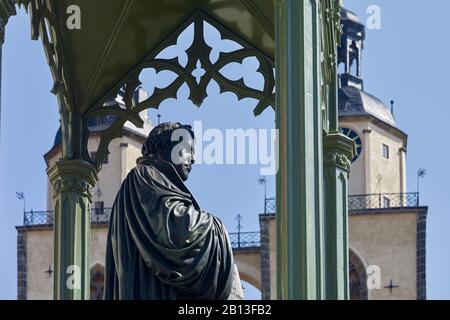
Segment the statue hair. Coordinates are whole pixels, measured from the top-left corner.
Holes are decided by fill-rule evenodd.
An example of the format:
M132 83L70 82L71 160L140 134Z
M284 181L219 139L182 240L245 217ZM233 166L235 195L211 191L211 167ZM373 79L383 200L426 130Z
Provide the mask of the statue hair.
M145 142L142 147L142 155L145 157L154 156L158 154L162 155L165 151L170 150L177 144L178 144L181 139L179 140L172 141L172 135L176 130L181 129L188 130L192 137L194 138L194 133L190 125L184 125L178 122L164 122L153 128L149 134Z

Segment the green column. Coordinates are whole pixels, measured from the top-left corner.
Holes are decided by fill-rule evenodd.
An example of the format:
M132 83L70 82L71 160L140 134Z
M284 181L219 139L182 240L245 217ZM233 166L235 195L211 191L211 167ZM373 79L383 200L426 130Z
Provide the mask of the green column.
M80 113L67 100L61 87L56 87L60 89L56 91L60 112L61 133L62 141L62 157L55 165L47 170L53 189L53 196L55 200L54 245L54 300L78 300L89 299L90 289L89 285L90 277L90 214L91 192L97 180L97 168L85 159L89 159L87 147L87 141L89 134L86 122Z
M320 46L318 34L318 2L314 0L276 0L275 26L276 33L276 123L279 130L279 170L277 176L277 290L279 299L323 299L324 277L322 243L322 196L323 192L322 159L322 128L320 100Z
M328 101L329 125L330 131L324 138L323 148L324 158L324 198L325 206L324 223L325 245L325 277L326 281L325 296L326 299L340 300L348 299L349 295L348 274L349 274L348 259L348 179L350 171L351 160L355 151L355 146L353 141L338 132L339 125L338 120L338 99L337 72L336 68L337 62L336 52L333 53L331 62L333 67L330 70Z
M72 300L89 299L90 289L89 285L90 277L90 213L91 191L97 179L95 169L90 163L80 160L68 160L62 159L47 171L53 187L53 196L55 200L54 235L54 300Z
M339 133L329 133L324 140L324 175L325 197L325 222L324 220L326 248L325 254L326 266L326 299L341 300L349 298L348 277L349 270L348 267L348 178L350 167L350 159L352 158L354 145L352 140Z

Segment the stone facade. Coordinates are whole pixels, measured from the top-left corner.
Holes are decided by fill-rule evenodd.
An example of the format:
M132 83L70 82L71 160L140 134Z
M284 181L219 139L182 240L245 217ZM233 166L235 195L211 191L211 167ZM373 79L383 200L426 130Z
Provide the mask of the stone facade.
M27 234L22 228L18 227L17 229L18 233L17 238L17 300L27 300L27 241L26 243Z
M53 225L40 225L38 226L24 226L18 227L18 244L22 241L24 250L18 246L18 300L49 300L53 299L53 283L52 279L53 261ZM91 268L98 265L104 266L106 248L107 224L99 224L97 223L92 225L91 234Z
M260 290L262 284L261 279L262 274L260 269L261 259L261 253L259 248L235 248L233 251L234 260L239 272L240 279L249 283Z
M376 194L381 193L386 194L393 193L397 194L406 192L406 165L405 154L407 137L403 132L396 128L384 123L369 115L362 117L354 117L348 116L340 118L340 126L351 129L357 133L361 139L363 146L360 156L352 163L349 184L349 195L372 194ZM385 158L382 153L383 144L389 148L389 159Z
M270 227L270 223L271 217L274 217L274 215L263 214L259 216L261 245L260 244L261 252L261 296L262 300L270 300L271 296L270 275L271 277L271 265L270 244L271 240Z
M421 284L417 282L418 276L417 266L421 258L418 254L417 243L418 239L417 226L421 216L426 215L427 207L419 208L387 209L352 212L349 221L349 227L350 231L349 238L350 247L364 262L367 268L374 266L379 268L381 287L369 290L368 299L380 300L395 299L401 300L408 299L418 299L418 288ZM386 288L392 281L397 288L390 289Z
M427 209L418 212L417 223L417 300L426 300L426 225Z
M357 268L358 280L361 284L360 299L381 300L409 300L422 299L426 298L425 283L425 243L423 230L427 212L427 207L412 208L369 210L351 212L349 219L349 260ZM275 242L276 237L275 230L276 226L275 215L265 215L260 217L261 237L261 271L263 280L261 290L263 299L275 299L276 287L275 277L276 273L276 248L269 246L267 242ZM374 266L379 267L380 273L380 288L368 289L366 285L368 276L367 271ZM390 279L397 288L392 288L392 294L388 288L383 288L390 285ZM270 286L263 282L270 278ZM262 237L268 231L268 237Z

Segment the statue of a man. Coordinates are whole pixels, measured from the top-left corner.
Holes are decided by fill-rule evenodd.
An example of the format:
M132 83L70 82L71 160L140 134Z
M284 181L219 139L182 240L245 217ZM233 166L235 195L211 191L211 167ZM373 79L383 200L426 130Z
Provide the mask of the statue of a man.
M194 134L190 126L173 123L162 123L152 130L142 148L142 156L137 161L137 166L132 169L122 184L112 208L107 242L105 284L105 299L228 299L232 288L234 265L232 250L226 229L221 221L209 213L202 211L191 193L184 184L192 168L194 161Z

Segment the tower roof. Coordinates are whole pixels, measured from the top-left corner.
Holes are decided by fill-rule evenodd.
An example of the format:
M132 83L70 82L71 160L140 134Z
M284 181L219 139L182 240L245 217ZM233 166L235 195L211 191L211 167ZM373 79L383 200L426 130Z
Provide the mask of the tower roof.
M360 19L359 18L355 13L345 8L341 8L341 20L344 24L346 22L344 21L349 21L353 22L360 23Z
M339 116L370 115L394 127L396 126L395 120L391 111L384 103L374 96L364 91L361 66L362 58L362 52L364 47L365 33L365 26L360 21L359 17L352 11L342 8L341 11L341 19L343 26L343 33L341 39L341 46L339 47L338 60L339 64L344 64L344 69L339 75L339 89L338 93L339 99Z
M392 114L390 109L380 100L374 96L358 88L350 86L346 86L339 89L339 116L371 115L386 123L395 127L396 125L394 117Z

